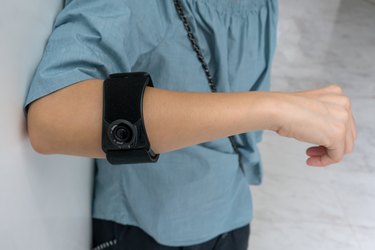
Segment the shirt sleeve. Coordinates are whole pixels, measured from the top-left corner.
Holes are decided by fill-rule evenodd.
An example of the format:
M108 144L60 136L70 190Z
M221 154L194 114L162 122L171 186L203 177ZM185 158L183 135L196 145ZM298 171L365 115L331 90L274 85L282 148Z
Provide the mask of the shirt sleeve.
M126 42L126 38L130 36L131 26L131 12L125 1L117 0L109 0L105 1L97 0L75 0L69 2L56 18L52 32L48 40L44 53L31 81L29 89L24 105L26 111L29 104L35 100L48 94L83 80L92 79L105 79L110 73L126 72L131 70L132 60L125 52L125 47L129 46Z

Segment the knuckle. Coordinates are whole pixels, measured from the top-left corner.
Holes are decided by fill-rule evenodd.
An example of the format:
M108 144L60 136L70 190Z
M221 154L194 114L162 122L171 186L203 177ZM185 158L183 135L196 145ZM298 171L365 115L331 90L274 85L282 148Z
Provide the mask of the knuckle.
M331 84L333 85L330 85L331 90L337 93L341 93L339 94L343 93L342 87L340 85L336 84Z
M353 146L348 146L345 153L347 154L351 154L353 151Z
M347 143L346 148L346 154L350 154L353 153L354 147L354 143L355 142L351 141Z
M338 123L334 124L330 133L330 138L332 142L338 141L342 141L345 138L346 134L346 128L345 124L344 124L340 122L336 122Z
M335 126L336 131L338 135L342 136L346 134L346 127L344 123L340 122L338 122Z
M343 159L343 155L338 156L335 160L334 159L335 163L338 163L342 161Z
M349 120L350 116L348 111L346 109L342 114L342 119L346 122Z
M349 111L348 110L344 108L341 108L337 110L336 113L338 119L346 124L350 117Z
M346 96L342 96L342 101L343 105L347 110L351 110L351 104L352 106L350 98Z
M342 161L344 157L344 151L343 153L337 154L335 154L332 158L332 159L334 163L338 163Z

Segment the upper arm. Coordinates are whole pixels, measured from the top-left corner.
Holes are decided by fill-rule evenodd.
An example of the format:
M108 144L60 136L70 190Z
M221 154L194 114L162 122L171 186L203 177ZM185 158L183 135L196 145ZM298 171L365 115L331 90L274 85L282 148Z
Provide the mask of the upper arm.
M127 29L123 29L123 33L117 31L120 26L125 27L130 21L130 14L125 1L115 0L101 1L97 0L81 1L71 1L58 15L51 34L48 40L42 57L32 79L24 104L30 140L34 149L42 154L53 150L54 142L61 142L61 138L65 136L75 136L73 128L74 124L80 122L79 117L93 115L82 113L88 105L101 105L99 96L100 82L94 79L105 79L108 74L130 70L130 60L124 52L125 40ZM85 118L99 121L97 117ZM53 138L53 143L46 143ZM105 14L106 7L109 14Z
M97 131L101 123L101 80L105 79L109 74L123 72L130 72L139 55L154 48L157 44L159 39L155 38L154 34L148 34L148 40L139 35L148 33L139 29L143 23L138 20L142 17L133 13L133 7L125 0L73 0L58 14L51 34L48 40L44 53L32 79L24 105L25 111L28 117L28 129L30 138L34 148L39 152L46 153L55 145L61 146L63 139L69 138L71 144L77 135L90 138L90 133L85 134L75 129L79 126L85 127L91 121L90 126L94 126ZM52 139L53 143L45 142ZM98 140L96 133L94 140ZM147 10L152 11L152 7ZM95 106L95 110L90 108Z

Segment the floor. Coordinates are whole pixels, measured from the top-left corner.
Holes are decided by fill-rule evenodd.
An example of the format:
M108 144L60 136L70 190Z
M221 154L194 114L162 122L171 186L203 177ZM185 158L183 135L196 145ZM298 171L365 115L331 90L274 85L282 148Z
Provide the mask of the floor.
M312 168L305 165L305 150L309 145L291 139L283 138L273 133L265 133L264 139L260 146L262 152L265 172L264 181L261 186L252 188L255 207L255 219L252 226L252 233L249 249L254 250L375 250L375 0L281 0L280 5L280 15L278 37L278 49L273 68L273 89L280 91L293 91L322 86L328 83L337 83L342 86L346 94L352 98L354 112L358 128L358 136L355 151L345 158L343 162L327 168Z

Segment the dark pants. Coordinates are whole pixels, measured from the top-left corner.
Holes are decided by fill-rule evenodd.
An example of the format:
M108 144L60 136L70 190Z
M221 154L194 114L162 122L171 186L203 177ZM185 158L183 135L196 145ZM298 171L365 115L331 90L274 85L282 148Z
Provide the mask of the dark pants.
M171 247L158 244L155 240L141 229L133 226L125 226L114 222L103 220L93 219L93 249L96 250L247 250L250 233L250 226L248 225L220 235L208 241L196 245L180 247Z

